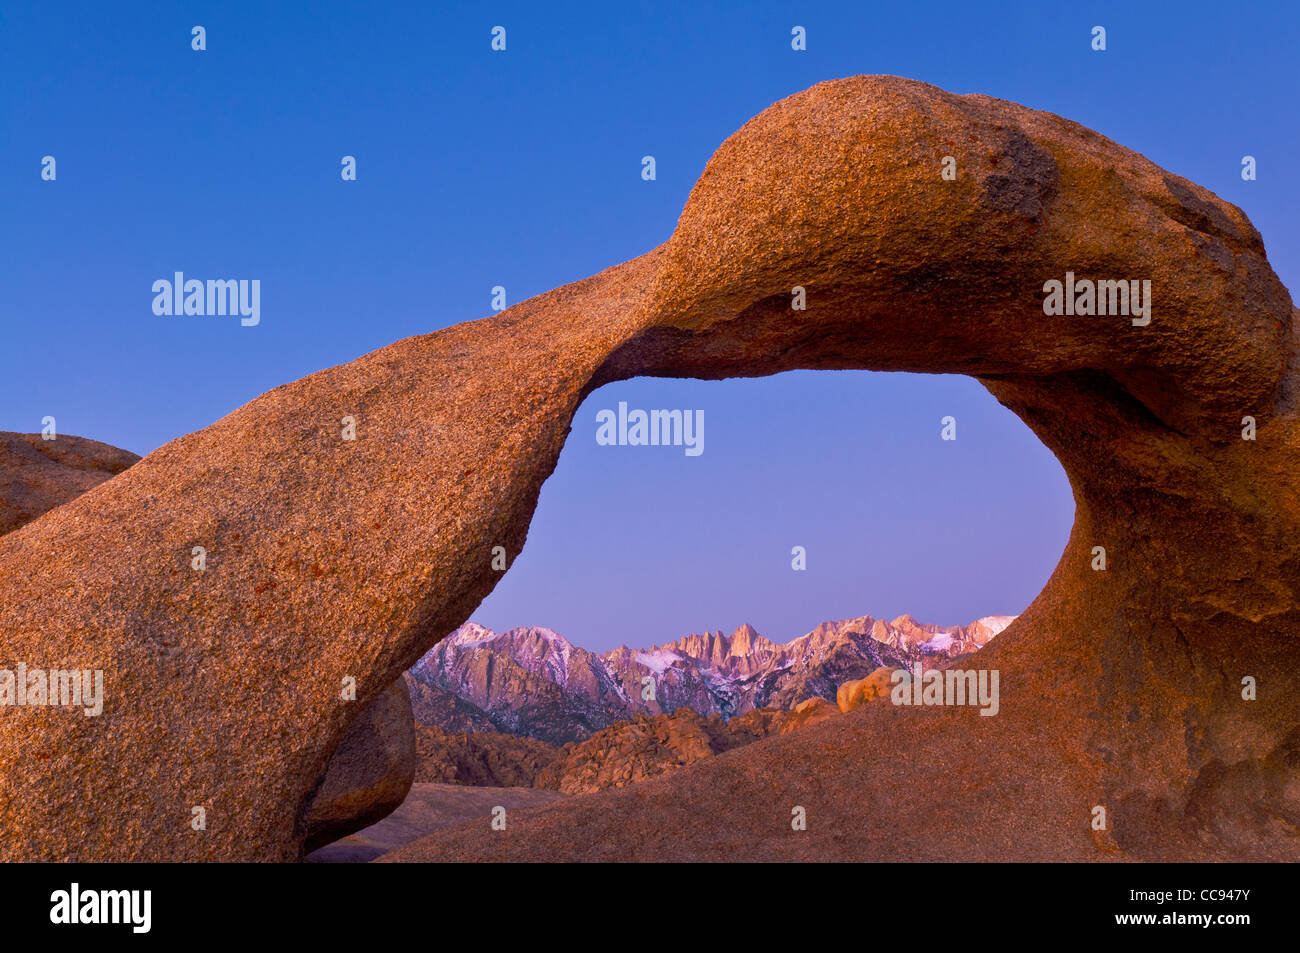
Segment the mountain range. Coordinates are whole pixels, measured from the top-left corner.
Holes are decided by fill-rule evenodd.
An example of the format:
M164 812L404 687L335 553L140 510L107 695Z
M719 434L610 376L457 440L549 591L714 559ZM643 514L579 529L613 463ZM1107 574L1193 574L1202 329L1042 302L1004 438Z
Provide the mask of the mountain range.
M717 715L726 720L759 708L789 709L814 696L834 701L840 683L866 676L880 666L934 665L977 650L1009 625L1014 616L987 616L965 626L950 627L922 624L906 614L891 621L863 617L822 623L806 634L783 644L772 642L746 623L727 636L721 631L696 634L646 650L621 646L604 654L584 650L546 627L519 627L498 633L469 621L423 656L406 674L417 722L456 732L492 731L524 736L558 744L582 740L609 726L641 714L654 716L686 706L703 716Z

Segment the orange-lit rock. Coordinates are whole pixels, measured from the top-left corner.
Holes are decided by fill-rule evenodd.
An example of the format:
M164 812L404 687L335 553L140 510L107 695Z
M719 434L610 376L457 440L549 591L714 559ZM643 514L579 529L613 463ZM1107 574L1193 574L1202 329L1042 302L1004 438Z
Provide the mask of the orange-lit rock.
M303 831L295 822L358 707L338 702L342 680L354 678L363 704L382 693L423 651L462 622L493 586L492 546L518 555L542 483L553 469L580 401L598 385L638 375L721 378L807 367L968 373L1020 416L1058 457L1075 489L1077 520L1058 567L1039 598L1003 633L963 665L1001 670L1000 713L877 704L625 787L514 815L507 831L448 829L396 852L396 859L1101 859L1089 826L1093 805L1106 805L1114 843L1127 859L1300 859L1295 832L1300 684L1298 362L1292 300L1269 266L1260 237L1240 210L1077 123L1008 103L885 76L823 83L766 109L723 144L703 172L670 239L646 255L483 319L405 341L270 391L204 430L173 441L93 492L0 539L0 626L10 658L106 671L107 703L99 720L25 707L0 719L0 784L5 858L288 859L300 856ZM1065 274L1152 281L1152 321L1043 314L1043 284ZM807 808L808 831L791 833L790 805ZM194 804L207 806L207 831L188 826ZM357 440L339 438L343 416L356 416ZM940 178L942 156L957 158L957 180ZM1241 440L1242 417L1257 419L1257 440ZM807 311L790 309L793 287L806 288ZM207 569L190 569L193 546L206 548ZM1107 570L1093 570L1095 547L1105 547ZM1255 701L1241 697L1245 677L1259 686Z

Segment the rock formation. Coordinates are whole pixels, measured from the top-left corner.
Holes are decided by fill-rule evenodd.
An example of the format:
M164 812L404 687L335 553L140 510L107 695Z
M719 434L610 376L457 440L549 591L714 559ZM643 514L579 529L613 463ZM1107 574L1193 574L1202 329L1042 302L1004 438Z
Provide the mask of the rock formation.
M672 713L650 716L642 714L599 732L586 740L566 745L558 757L538 774L533 786L557 790L566 794L588 793L632 785L778 734L783 734L838 713L829 703L817 698L794 712L759 708L726 722L717 713L706 718L686 706Z
M452 828L398 850L394 858L830 859L1297 859L1300 657L1296 311L1243 212L1081 125L1009 103L890 77L860 77L821 84L771 106L725 141L703 171L668 242L643 256L481 320L414 338L272 390L202 431L175 440L96 489L0 539L0 625L9 659L106 671L105 713L99 718L33 707L7 709L0 721L0 806L3 859L289 859L301 857L306 803L359 706L339 703L339 685L352 678L364 704L464 620L498 580L492 547L518 554L543 481L553 469L581 400L604 383L640 375L722 378L799 369L859 368L972 375L1028 424L1065 467L1076 497L1076 524L1052 579L1026 612L972 660L1001 672L1001 712L874 705L637 784L514 814L507 832ZM1067 277L1152 281L1151 320L1043 313L1044 283ZM1097 805L1107 809L1107 846L1090 829ZM807 809L808 830L790 830L791 804ZM190 827L193 805L207 807L207 830ZM357 439L340 439L342 417L356 418ZM956 158L957 179L941 179L942 157ZM807 290L807 310L790 308L793 287ZM206 570L190 568L194 546L206 548ZM1242 440L1243 417L1256 423L1256 440Z
M450 732L435 726L417 725L415 729L418 758L415 780L419 783L435 783L495 787L532 787L541 772L561 756L561 747L532 738L491 731L465 732Z
M0 536L16 529L51 509L77 497L131 466L140 459L136 454L99 442L78 436L58 435L47 441L42 434L0 433Z
M685 706L669 714L647 715L643 713L609 726L582 740L558 746L531 738L489 731L455 733L427 725L416 725L418 760L415 782L500 787L536 787L570 793L584 793L625 786L777 734L783 734L840 714L836 706L819 697L802 702L792 710L756 709L726 722L716 713L706 717Z
M631 720L606 729L583 741L566 746L560 758L544 769L535 783L537 787L554 789L566 794L585 793L630 785L710 757L727 747L725 737L721 732L711 732L705 719L689 708L682 708L672 714L649 716L640 713Z
M892 685L891 679L895 670L887 667L881 667L865 678L846 682L839 686L836 699L839 712L848 713L864 702L889 696Z

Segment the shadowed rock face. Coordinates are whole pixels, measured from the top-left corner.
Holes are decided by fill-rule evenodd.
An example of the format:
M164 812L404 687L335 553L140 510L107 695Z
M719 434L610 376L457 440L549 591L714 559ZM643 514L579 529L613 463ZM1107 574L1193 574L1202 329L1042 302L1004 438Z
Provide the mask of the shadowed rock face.
M0 794L5 858L291 859L301 855L303 806L357 708L337 702L341 680L354 676L362 703L382 692L433 643L461 623L495 583L491 547L518 554L541 484L554 466L581 398L603 383L640 374L718 378L810 367L969 373L1023 419L1063 463L1076 495L1076 525L1044 593L972 663L1001 671L1000 713L876 704L625 789L514 816L508 831L447 830L399 851L402 857L1009 859L1297 858L1300 658L1296 311L1267 262L1259 235L1239 210L1080 125L1007 103L881 76L821 84L769 108L728 139L706 167L669 242L642 257L481 320L408 340L269 392L208 428L163 447L117 478L0 541L0 624L9 657L35 665L105 669L105 713L95 720L37 708L8 709L0 723ZM1043 283L1069 272L1087 279L1150 279L1154 309L1146 328L1121 317L1044 316ZM208 830L189 830L190 806L207 806ZM790 805L807 808L808 831L790 831ZM357 418L357 440L340 440L340 418ZM793 286L807 288L807 311L789 308ZM957 181L940 179L942 156L957 159ZM1241 440L1242 416L1257 419L1258 439ZM204 572L189 568L194 545L209 552ZM1241 699L1242 677L1257 679L1258 700ZM1096 805L1107 808L1108 830L1090 829ZM1105 546L1108 569L1093 571L1093 547Z
M416 771L415 736L410 697L405 681L399 678L350 724L344 737L333 753L320 784L307 809L305 848L308 852L377 823L400 806L410 790Z
M128 468L141 458L131 452L82 437L61 435L52 440L45 440L42 435L0 432L0 536L18 528L56 506L63 504Z

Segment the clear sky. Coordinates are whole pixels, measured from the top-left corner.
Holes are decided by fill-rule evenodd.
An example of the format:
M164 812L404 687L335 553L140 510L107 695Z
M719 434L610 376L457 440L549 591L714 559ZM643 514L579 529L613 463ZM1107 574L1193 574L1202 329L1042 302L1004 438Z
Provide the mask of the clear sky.
M273 386L393 342L487 314L496 284L515 302L640 254L666 239L702 166L725 137L772 102L824 79L887 72L1048 109L1088 125L1243 207L1263 233L1273 266L1292 289L1300 276L1297 95L1300 16L1295 3L870 3L492 4L7 3L0 10L0 322L0 429L33 432L52 414L60 429L142 452L204 426ZM957 624L985 614L1019 612L1036 595L1060 555L1073 514L1061 467L1016 418L968 378L800 371L762 380L714 382L637 380L608 386L590 397L542 499L523 555L473 618L492 627L544 624L593 649L653 643L746 621L782 641L822 620L864 614ZM191 276L260 278L261 324L244 329L235 318L154 316L152 283L179 270ZM705 410L705 453L595 445L595 412L628 405ZM940 417L958 417L958 441L939 440ZM1241 181L1241 157L1257 157L1258 181ZM341 156L357 157L357 181L340 179ZM807 571L789 568L793 545L807 547ZM1107 27L1107 51L1090 49L1092 26ZM656 156L657 180L641 180L641 156ZM807 28L807 51L790 50L793 26ZM507 27L507 51L489 49L495 25ZM206 27L206 51L191 50L192 26ZM40 178L45 155L55 156L57 179Z

